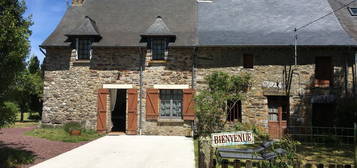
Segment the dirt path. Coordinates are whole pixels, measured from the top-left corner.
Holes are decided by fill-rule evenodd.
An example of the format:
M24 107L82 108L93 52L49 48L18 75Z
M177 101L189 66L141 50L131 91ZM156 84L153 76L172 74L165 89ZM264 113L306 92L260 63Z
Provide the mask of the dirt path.
M63 142L51 141L44 139L29 136L25 136L24 133L31 130L36 127L27 127L25 128L4 128L0 130L0 144L3 146L19 149L23 149L28 151L32 151L36 156L35 162L30 165L23 165L19 167L23 168L27 168L51 158L68 151L84 144L88 142L72 143L67 143Z

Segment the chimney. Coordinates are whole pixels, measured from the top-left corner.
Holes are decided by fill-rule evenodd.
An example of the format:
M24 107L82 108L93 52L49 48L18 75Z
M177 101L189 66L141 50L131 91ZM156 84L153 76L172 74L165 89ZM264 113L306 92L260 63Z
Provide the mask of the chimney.
M72 0L72 6L82 6L82 4L83 4L85 0Z

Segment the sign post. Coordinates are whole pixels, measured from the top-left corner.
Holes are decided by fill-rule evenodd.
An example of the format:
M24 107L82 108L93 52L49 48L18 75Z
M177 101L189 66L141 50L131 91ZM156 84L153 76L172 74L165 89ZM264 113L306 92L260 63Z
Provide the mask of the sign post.
M211 134L212 144L213 147L224 146L238 145L247 144L254 144L254 134L251 132L243 131L239 131L237 132L229 132L217 133Z

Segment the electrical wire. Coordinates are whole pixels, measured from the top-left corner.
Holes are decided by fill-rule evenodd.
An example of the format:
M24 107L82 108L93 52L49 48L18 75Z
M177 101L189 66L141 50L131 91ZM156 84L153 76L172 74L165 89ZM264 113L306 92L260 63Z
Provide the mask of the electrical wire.
M318 18L300 27L295 29L294 31L298 31L318 21L338 11L344 8L357 1L357 0L352 0L352 1L348 3L337 9L330 12L325 15Z

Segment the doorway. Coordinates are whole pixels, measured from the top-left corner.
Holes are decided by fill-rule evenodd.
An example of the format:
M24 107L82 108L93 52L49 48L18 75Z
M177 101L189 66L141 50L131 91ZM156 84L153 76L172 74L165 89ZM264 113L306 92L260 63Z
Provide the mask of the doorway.
M268 96L268 113L269 119L268 123L269 129L269 134L271 138L277 139L283 137L286 133L289 115L289 97L287 96Z
M115 100L112 99L112 104L111 119L113 126L111 130L113 132L125 132L126 130L126 118L127 96L126 98L127 93L126 89L118 89L114 91L113 91L111 96L115 97ZM116 91L116 95L115 93Z

